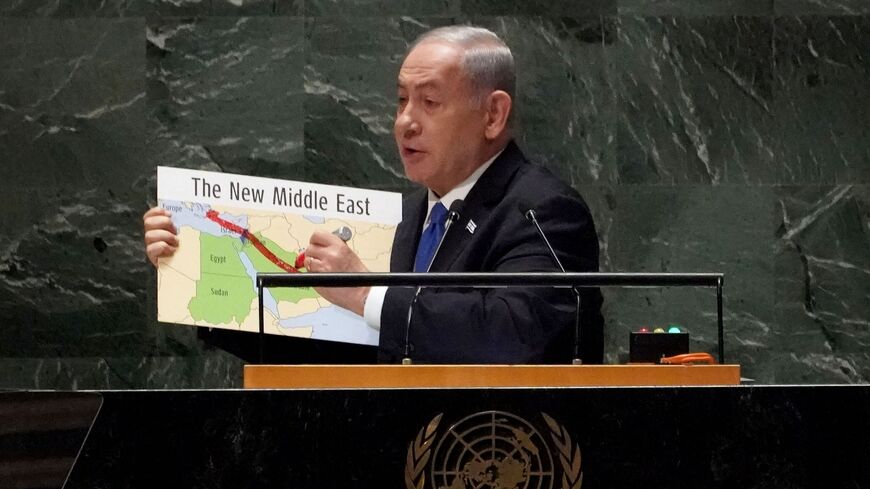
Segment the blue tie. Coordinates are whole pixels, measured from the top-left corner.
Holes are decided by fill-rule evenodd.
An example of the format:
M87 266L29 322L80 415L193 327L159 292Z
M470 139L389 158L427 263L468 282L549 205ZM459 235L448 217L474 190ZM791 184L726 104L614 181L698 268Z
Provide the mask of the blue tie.
M426 272L432 260L437 247L445 231L445 223L447 214L447 210L441 202L437 202L433 207L430 213L430 224L425 230L421 237L416 256L414 270L416 272Z

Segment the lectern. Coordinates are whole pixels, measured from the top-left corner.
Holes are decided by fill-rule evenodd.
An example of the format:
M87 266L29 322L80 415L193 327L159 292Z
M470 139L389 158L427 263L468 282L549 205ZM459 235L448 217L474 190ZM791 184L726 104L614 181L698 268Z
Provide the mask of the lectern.
M315 389L358 388L364 389L381 388L546 388L612 386L673 386L740 385L740 369L738 365L564 365L557 366L403 365L353 366L349 365L303 365L295 366L267 365L246 365L244 373L244 387L250 389Z

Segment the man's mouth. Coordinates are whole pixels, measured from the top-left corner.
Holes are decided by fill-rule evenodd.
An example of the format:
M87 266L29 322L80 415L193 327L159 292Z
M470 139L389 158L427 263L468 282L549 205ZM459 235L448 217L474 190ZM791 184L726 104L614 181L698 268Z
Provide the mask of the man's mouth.
M402 156L407 157L411 157L424 153L424 152L416 148L409 147L407 146L403 146L402 149Z

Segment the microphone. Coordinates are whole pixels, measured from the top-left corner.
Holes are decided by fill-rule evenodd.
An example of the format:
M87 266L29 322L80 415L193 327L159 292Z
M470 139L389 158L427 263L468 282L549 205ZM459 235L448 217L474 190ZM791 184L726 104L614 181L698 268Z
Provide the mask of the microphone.
M548 250L552 259L557 266L563 273L567 272L551 245L538 220L535 212L531 203L525 200L522 200L517 203L519 209L526 219L533 223L539 236ZM576 297L575 321L574 344L574 357L572 360L572 365L582 365L582 360L580 357L580 348L581 332L580 325L581 297L579 292L576 287L571 287Z
M448 232L453 223L459 220L462 211L465 203L463 199L456 199L451 205L448 211L445 223L445 230L426 268L426 274L430 271L435 258L444 242ZM417 286L414 296L408 310L406 326L404 350L404 356L402 360L402 365L411 365L412 361L410 355L410 341L409 336L414 306L422 289L422 286Z

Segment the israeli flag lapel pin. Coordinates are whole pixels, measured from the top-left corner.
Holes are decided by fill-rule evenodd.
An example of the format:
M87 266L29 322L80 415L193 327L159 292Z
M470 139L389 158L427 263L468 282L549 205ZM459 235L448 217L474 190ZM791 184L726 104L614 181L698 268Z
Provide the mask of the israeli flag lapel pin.
M472 220L470 218L466 226L467 231L471 234L475 234L474 233L477 227L476 223Z

